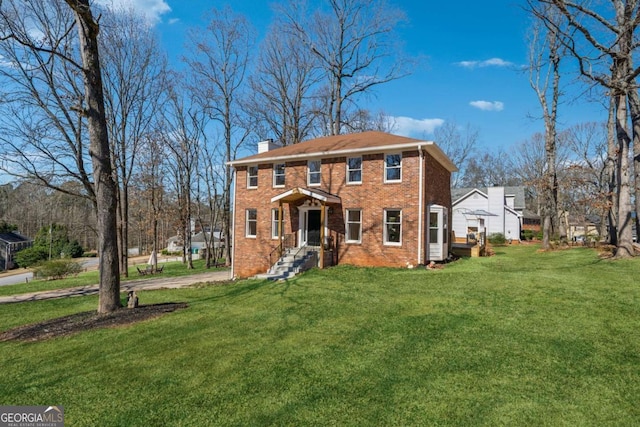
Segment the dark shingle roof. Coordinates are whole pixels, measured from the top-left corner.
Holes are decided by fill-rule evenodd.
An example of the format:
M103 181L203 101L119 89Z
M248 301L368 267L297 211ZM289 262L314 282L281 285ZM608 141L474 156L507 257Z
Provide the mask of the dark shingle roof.
M514 196L514 209L525 209L525 192L523 186L508 186L504 188L504 192L505 196ZM479 187L477 188L456 188L452 189L452 202L454 203L461 198L475 189L480 191L485 194L489 193L487 187Z
M421 146L446 168L451 171L458 170L451 161L434 142L422 140L376 131L322 137L271 150L229 162L232 166L263 162L267 163L277 160L287 160L318 157L342 156L346 153L368 151L374 152L378 149L387 150L397 147L401 149L414 149Z

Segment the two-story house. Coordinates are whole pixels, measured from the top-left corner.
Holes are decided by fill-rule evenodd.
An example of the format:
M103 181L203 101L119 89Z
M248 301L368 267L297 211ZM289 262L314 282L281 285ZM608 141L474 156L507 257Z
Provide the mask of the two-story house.
M268 143L262 143L257 154L230 162L235 169L234 186L232 277L246 277L266 272L286 247L315 248L318 252L318 266L348 264L362 266L393 266L402 267L447 259L450 247L451 173L458 170L435 143L374 131L361 133L325 137L275 149Z

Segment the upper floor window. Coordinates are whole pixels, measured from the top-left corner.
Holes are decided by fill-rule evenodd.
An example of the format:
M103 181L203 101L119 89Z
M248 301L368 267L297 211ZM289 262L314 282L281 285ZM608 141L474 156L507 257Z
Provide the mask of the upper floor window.
M247 209L246 212L246 234L245 232L246 237L257 237L257 209Z
M384 182L400 182L402 179L402 154L386 154L385 157L385 162L384 166L385 174Z
M277 163L279 164L274 164L273 169L273 186L276 187L281 187L285 186L285 164L283 163Z
M321 160L312 160L308 162L308 186L316 186L321 184Z
M347 184L352 183L362 183L362 157L349 157L346 162L347 166Z
M362 235L362 211L359 209L346 209L346 234L345 238L346 242L351 243L360 243Z
M402 211L399 209L384 209L384 244L389 245L401 245L402 225Z
M249 166L247 169L247 187L250 188L257 188L258 186L258 166Z

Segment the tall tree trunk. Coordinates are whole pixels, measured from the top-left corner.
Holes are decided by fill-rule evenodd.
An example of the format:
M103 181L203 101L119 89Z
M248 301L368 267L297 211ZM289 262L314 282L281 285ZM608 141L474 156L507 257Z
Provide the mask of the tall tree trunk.
M616 176L617 164L616 121L615 109L616 105L615 101L615 97L610 94L610 101L607 126L607 156L605 170L608 187L607 199L608 203L608 210L607 217L609 226L607 231L608 243L617 247L617 228L618 198L615 196L617 187L617 174Z
M636 238L640 228L640 218L638 218L638 213L640 213L640 97L636 88L632 87L629 91L628 96L632 127L633 143L633 160L634 182L635 185L633 191L635 202L635 222Z
M110 157L110 150L106 120L102 82L97 39L99 28L92 15L88 0L65 0L74 11L79 34L80 50L82 56L85 91L86 114L88 121L90 147L96 198L96 202L100 280L98 313L109 313L121 307L120 298L120 285L116 228L117 224L116 204L117 196L117 189L113 178Z
M618 143L618 151L617 158L618 170L616 171L618 192L617 196L618 202L618 243L616 253L616 258L621 258L633 256L634 252L632 244L632 226L633 222L632 215L630 191L630 182L631 174L629 160L629 152L631 140L629 136L627 124L628 117L627 108L627 96L619 93L616 97L616 128Z

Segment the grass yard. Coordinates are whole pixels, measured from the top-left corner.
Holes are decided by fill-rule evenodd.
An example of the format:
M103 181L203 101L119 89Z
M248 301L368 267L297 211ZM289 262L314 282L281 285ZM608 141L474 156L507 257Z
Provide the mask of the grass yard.
M370 425L450 425L567 426L640 425L640 289L638 282L640 259L617 261L600 260L593 250L580 248L552 253L538 253L532 245L497 248L495 257L460 260L439 271L341 267L311 271L289 282L241 281L231 285L143 292L143 303L188 301L189 308L125 328L105 329L37 343L0 342L0 405L63 405L68 426L125 426ZM97 307L96 296L6 305L0 307L0 330Z

